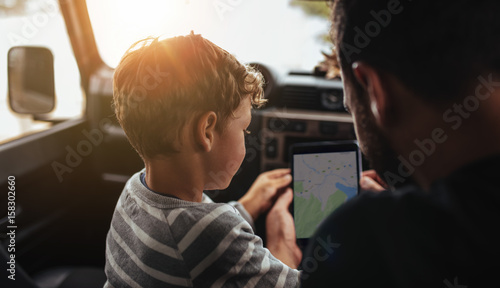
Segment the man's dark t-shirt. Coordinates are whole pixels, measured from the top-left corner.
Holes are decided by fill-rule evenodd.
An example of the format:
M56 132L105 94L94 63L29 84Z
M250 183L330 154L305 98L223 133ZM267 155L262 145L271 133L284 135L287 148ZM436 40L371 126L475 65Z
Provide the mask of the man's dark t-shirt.
M303 257L303 287L442 287L447 288L500 287L500 157L491 157L463 168L444 179L435 182L427 193L414 186L408 186L395 192L384 192L380 194L366 193L342 206L326 219L313 238Z

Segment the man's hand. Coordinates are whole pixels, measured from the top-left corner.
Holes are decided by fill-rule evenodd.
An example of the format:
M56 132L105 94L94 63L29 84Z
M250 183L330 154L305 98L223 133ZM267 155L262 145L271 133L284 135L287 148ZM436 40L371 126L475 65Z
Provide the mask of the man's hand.
M362 190L370 191L375 192L381 192L387 190L388 190L388 186L380 177L375 171L376 170L369 170L367 171L363 171L362 174L360 181L360 186Z
M246 210L252 217L254 221L258 218L258 216L267 211L272 206L278 190L288 186L292 180L290 173L290 169L278 169L266 172L259 175L246 194L238 201L244 206Z
M296 233L293 218L288 209L289 206L293 198L293 192L289 187L284 193L279 196L274 205L267 215L266 222L267 247L274 256L285 264L292 268L297 268L302 258L302 253L296 243Z

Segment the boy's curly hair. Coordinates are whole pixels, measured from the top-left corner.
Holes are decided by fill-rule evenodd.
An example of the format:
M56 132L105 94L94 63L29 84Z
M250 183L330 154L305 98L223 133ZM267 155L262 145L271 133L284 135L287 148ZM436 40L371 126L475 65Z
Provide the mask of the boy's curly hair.
M251 67L241 64L234 56L201 36L192 34L161 40L157 38L147 38L134 43L121 60L115 71L113 99L116 117L124 130L131 144L143 159L151 159L159 155L170 155L179 151L175 148L180 144L179 135L187 121L213 110L218 116L216 128L223 133L228 118L237 108L243 98L250 96L253 107L258 107L265 103L263 96L263 76Z

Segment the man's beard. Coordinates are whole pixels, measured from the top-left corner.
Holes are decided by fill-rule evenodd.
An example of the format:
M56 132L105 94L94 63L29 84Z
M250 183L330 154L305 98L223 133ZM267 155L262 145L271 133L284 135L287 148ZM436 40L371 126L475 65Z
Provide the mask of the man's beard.
M376 122L369 108L369 104L363 102L369 102L358 99L353 107L355 111L353 111L356 116L356 131L362 152L370 165L385 182L393 189L404 184L408 184L410 179L398 173L398 169L402 163L398 159L398 155L393 149L388 139L376 124ZM366 100L368 95L364 95ZM396 176L397 181L393 180Z

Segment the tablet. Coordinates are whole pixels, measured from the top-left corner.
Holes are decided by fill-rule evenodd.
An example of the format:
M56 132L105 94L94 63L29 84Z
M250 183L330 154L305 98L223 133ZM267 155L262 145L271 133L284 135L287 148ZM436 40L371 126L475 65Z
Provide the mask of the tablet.
M359 190L359 181L361 170L361 157L357 141L340 141L338 142L324 142L295 144L290 147L290 160L292 172L294 198L290 209L294 218L298 246L302 249L306 246L309 239L324 219L341 205L358 194Z

